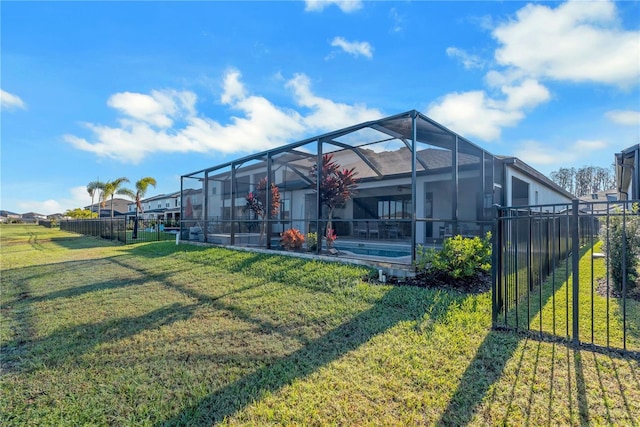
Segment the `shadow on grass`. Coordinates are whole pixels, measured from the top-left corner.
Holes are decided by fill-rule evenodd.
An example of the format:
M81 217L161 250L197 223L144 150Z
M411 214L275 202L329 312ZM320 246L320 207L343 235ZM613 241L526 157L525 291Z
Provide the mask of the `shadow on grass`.
M304 347L283 358L223 387L160 425L208 425L219 422L241 410L252 402L261 398L265 393L274 392L289 384L314 372L403 321L419 319L424 315L427 307L431 315L430 324L435 323L439 317L445 316L454 300L458 303L467 296L462 294L449 300L436 298L424 301L419 311L408 299L412 288L394 287L370 308L320 338L303 341ZM492 385L499 380L507 363L512 357L522 337L518 334L491 331L483 342L463 375L459 385L438 423L440 425L464 425L470 421L476 409ZM254 267L274 256L262 254L251 254L222 249L218 252L188 255L189 262L220 266L231 272L242 273L249 276L266 278L273 281L282 281L290 271L302 268L308 261L287 259L279 262L267 272ZM255 324L265 333L277 333L291 337L287 330L291 326L277 326L251 316L237 308L227 306L183 286L171 285L176 289L203 303L212 304L215 308L230 310L240 319ZM147 247L132 248L132 252L148 252ZM303 285L317 290L327 290Z
M75 250L120 245L120 243L118 242L102 238L83 235L69 235L71 236L60 237L56 237L41 240L41 243L49 242L66 249Z
M183 410L172 418L164 421L158 425L179 425L206 426L219 422L241 410L252 402L261 398L266 393L275 392L296 380L307 376L367 342L374 337L385 332L400 322L420 318L423 313L407 307L407 288L392 288L375 305L319 338L309 341L304 347L229 384L202 399L196 404ZM448 309L442 308L436 312L446 313ZM439 302L447 304L454 302Z
M441 426L447 426L451 425L460 426L468 424L472 420L476 410L493 384L500 379L507 363L513 356L521 341L525 335L514 332L508 332L492 330L487 336L478 349L476 355L467 368L462 377L458 387L437 424ZM559 288L555 286L560 278L564 262L557 267L560 273L555 276L556 283L552 283L554 277L550 277L536 290L532 291L530 298L529 305L533 302L533 307L529 312L524 314L527 318L527 328L533 318L540 313L545 306L555 295ZM580 406L580 414L586 413L586 393L581 370L576 369L578 388L578 402ZM591 248L581 248L579 256L584 256ZM547 336L542 329L535 334L540 338ZM529 402L532 400L531 391ZM515 392L515 386L511 393Z
M96 271L113 267L116 257L110 258L94 259L75 261L68 261L52 264L41 265L36 268L32 267L24 267L2 271L4 283L10 283L15 292L9 292L5 286L4 295L15 293L15 299L2 299L3 304L10 307L19 302L31 303L59 298L68 298L105 289L111 289L139 284L144 282L147 278L142 276L138 279L116 280L116 279L93 283L82 286L73 286L41 295L33 295L27 283L32 280L38 280L49 277L53 278L62 271L66 274L86 275L92 271Z
M83 354L104 343L130 337L146 330L156 329L191 317L197 306L196 304L186 305L176 303L155 310L140 316L116 318L93 324L83 324L58 330L47 336L39 339L29 339L25 340L21 337L15 340L3 343L3 372L29 372L37 370L44 366L48 368L63 365L72 360L78 362Z
M468 424L472 419L478 406L484 398L491 386L500 379L507 363L513 356L522 338L516 334L499 331L491 331L479 347L475 357L468 366L460 380L458 387L449 401L448 405L436 425L441 426L460 426Z
M314 291L332 293L336 286L341 287L352 284L369 273L370 269L363 267L359 268L335 263L329 263L285 256L276 253L270 254L256 253L216 247L203 247L188 245L180 245L178 255L174 245L153 244L132 247L127 250L131 255L156 258L163 256L173 255L190 263L205 266L214 266L232 274L240 273L245 276L260 279L267 282L294 283L298 286ZM323 268L317 268L321 266L329 266L333 270L327 275L322 275Z

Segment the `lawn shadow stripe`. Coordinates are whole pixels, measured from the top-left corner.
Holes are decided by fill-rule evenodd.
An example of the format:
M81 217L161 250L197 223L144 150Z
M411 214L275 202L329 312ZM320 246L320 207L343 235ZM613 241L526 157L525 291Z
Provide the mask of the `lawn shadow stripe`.
M477 408L481 403L492 385L500 379L507 364L514 354L524 336L528 335L532 338L544 339L548 335L541 331L535 332L529 329L527 334L522 334L511 331L501 331L493 329L486 337L480 346L474 358L468 366L463 375L456 390L451 398L447 407L436 425L441 426L461 426L469 424L475 414ZM540 292L530 291L531 299L535 305L529 313L524 313L527 318L527 330L530 323L541 311L547 304L554 294L561 290L553 284L554 276L550 274L543 283ZM590 248L582 248L578 255L580 257L585 256ZM526 344L522 349L523 353L527 351ZM557 269L562 271L562 265L558 265ZM464 411L459 410L465 407Z
M220 422L236 413L268 393L275 392L299 379L304 378L364 344L403 321L420 319L423 313L409 308L403 303L407 297L407 288L392 288L368 310L362 312L323 336L308 342L306 346L227 385L205 397L196 404L185 408L173 417L158 424L159 426L174 425L206 426ZM444 301L440 303L455 304L460 301ZM436 311L444 314L448 310L442 309Z
M42 338L21 343L15 341L3 344L3 352L8 351L7 363L8 367L3 373L12 372L28 373L38 370L40 366L55 367L73 363L80 364L81 356L101 344L127 338L148 330L155 330L182 320L186 320L191 317L197 308L197 304L184 305L179 303L175 303L157 309L140 316L133 316L117 318L91 324L82 324L67 328L60 329Z

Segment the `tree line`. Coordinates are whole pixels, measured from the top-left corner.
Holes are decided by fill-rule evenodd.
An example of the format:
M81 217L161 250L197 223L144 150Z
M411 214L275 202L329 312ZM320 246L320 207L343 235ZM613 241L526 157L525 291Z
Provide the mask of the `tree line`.
M613 166L607 168L595 166L584 166L580 168L565 168L561 167L559 170L551 172L550 177L552 181L572 194L579 197L611 189L615 187L615 174Z

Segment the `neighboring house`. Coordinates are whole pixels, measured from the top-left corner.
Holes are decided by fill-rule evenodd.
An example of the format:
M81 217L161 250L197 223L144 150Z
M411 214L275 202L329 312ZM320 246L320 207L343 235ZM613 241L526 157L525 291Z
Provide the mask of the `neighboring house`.
M29 212L21 215L22 220L26 223L36 223L40 220L44 220L47 218L46 215L41 214L33 212Z
M279 234L289 228L296 228L305 233L323 229L327 216L327 207L318 205L317 190L310 175L313 166L321 165L321 154L331 154L342 169L355 169L358 188L349 201L335 209L333 225L339 239L335 245L354 244L350 251L363 253L370 250L371 241L402 244L409 248L422 244L436 244L452 234L481 235L491 230L495 204L513 206L570 202L572 195L518 158L495 156L416 111L409 112L349 127L182 176L183 238L235 245L257 245L269 247L276 244ZM257 218L246 207L246 196L262 179L267 178L279 188L280 199L279 213L270 219L269 237L261 242ZM360 241L370 242L363 246Z
M97 202L93 205L85 206L84 209L90 210L93 212L98 212L100 218L111 217L111 201L110 199L105 202L104 208L101 203ZM126 215L128 211L128 206L131 202L130 200L121 198L113 198L113 207L114 217L119 216Z
M176 226L180 218L180 191L172 193L154 196L141 200L143 212L138 214L144 220L163 220L166 225L176 223ZM127 216L135 216L136 212L136 202L129 202Z
M601 191L580 197L580 200L586 202L610 202L618 200L618 192L616 188L612 189Z
M640 200L640 144L636 144L620 152L615 154L615 161L616 183L619 200Z
M18 221L21 220L21 215L10 211L4 210L0 210L0 223L6 223L14 221Z

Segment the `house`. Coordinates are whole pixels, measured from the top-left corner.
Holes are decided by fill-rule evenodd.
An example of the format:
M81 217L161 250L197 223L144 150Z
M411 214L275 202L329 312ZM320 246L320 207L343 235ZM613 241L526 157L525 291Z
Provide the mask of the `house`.
M618 200L618 190L614 188L612 189L600 191L596 193L593 193L580 197L580 200L586 202L612 202Z
M615 163L616 183L619 200L640 200L640 144L636 144L615 155Z
M111 198L105 202L104 207L103 207L100 202L96 202L95 204L83 207L85 209L99 213L98 217L102 218L111 217ZM128 206L131 202L130 200L121 198L113 197L113 211L114 217L119 216L126 215L128 211Z
M271 247L277 245L279 233L293 227L305 233L319 231L323 233L327 224L328 210L320 201L321 186L316 181L312 171L322 169L327 155L343 169L356 171L357 188L350 200L336 207L332 214L332 227L338 236L336 245L339 249L363 256L396 257L403 262L412 262L417 244L434 245L455 234L470 236L482 235L491 230L494 216L494 204L510 206L570 202L572 195L516 157L496 156L414 110L393 116L348 127L182 176L182 238L222 244ZM265 219L257 217L247 206L246 195L256 191L261 180L277 186L280 200L277 213ZM263 201L268 206L270 195Z
M21 221L21 215L10 211L4 210L0 210L0 223L5 223L16 222Z
M46 215L41 214L33 212L29 212L21 215L23 222L28 223L38 223L39 220L46 220Z
M141 200L143 212L138 215L144 220L163 220L166 226L173 226L177 227L180 219L180 204L181 196L179 191L168 194L162 194L154 196ZM136 202L129 202L127 213L128 216L136 216Z

